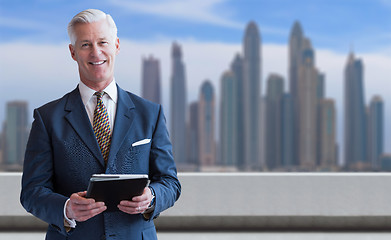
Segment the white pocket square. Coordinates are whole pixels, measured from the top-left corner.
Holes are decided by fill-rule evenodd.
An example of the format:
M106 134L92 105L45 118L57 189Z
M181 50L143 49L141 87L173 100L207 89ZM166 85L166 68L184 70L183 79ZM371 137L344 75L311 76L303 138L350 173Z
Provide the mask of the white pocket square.
M133 143L132 146L133 147L135 147L141 145L150 143L151 139L144 139Z

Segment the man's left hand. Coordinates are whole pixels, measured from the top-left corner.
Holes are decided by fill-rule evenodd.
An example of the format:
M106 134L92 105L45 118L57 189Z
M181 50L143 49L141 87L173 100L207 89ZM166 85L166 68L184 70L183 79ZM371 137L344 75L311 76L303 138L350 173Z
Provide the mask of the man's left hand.
M149 207L153 197L151 191L149 187L145 187L147 188L144 188L143 194L139 196L133 197L131 201L124 200L119 203L118 207L119 209L124 212L130 214L137 214L144 213L148 208Z

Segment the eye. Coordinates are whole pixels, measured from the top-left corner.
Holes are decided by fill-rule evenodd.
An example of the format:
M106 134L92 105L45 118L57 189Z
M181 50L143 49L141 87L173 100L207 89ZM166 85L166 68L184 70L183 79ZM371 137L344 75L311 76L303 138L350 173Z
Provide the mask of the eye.
M83 48L85 48L89 46L89 43L84 43L80 46Z
M106 41L101 41L100 44L103 45L107 45L109 43Z

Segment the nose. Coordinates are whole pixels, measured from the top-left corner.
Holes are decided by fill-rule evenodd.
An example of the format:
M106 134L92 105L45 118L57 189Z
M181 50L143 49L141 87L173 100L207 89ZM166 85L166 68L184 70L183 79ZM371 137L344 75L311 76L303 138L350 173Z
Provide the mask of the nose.
M102 51L99 45L95 44L92 45L90 56L91 55L93 57L98 57L102 52Z

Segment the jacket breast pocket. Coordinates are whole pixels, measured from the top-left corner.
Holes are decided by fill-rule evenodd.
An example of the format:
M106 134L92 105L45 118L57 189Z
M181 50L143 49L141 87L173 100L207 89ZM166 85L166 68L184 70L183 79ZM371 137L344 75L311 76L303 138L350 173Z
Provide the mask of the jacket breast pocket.
M149 168L149 160L151 144L149 143L147 144L140 145L133 147L131 146L126 153L125 156L121 157L118 158L117 166L119 171L123 173L131 173L148 174Z

